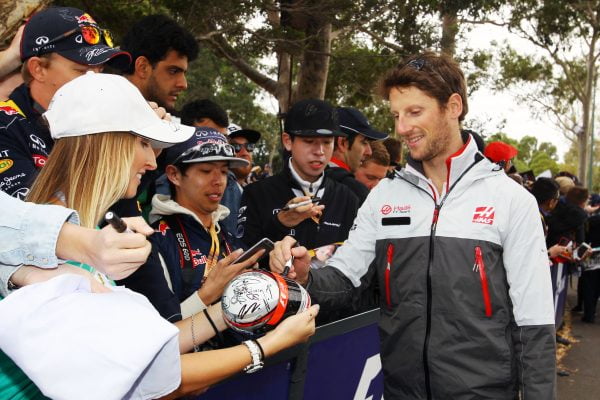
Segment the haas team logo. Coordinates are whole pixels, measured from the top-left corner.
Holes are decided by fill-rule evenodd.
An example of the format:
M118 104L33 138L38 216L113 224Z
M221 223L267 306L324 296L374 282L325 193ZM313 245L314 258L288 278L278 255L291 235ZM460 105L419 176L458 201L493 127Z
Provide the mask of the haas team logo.
M495 215L495 207L476 207L475 211L473 215L473 218L472 222L475 223L489 224L493 224Z

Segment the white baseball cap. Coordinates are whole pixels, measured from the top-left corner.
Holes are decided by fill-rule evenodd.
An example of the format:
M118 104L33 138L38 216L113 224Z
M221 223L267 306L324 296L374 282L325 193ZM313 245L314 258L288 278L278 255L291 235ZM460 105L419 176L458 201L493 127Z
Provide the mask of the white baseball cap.
M129 132L148 139L154 148L165 148L186 140L195 132L194 128L160 119L136 87L126 79L118 75L90 72L83 75L65 84L55 93L44 116L48 122L52 138L56 139L107 132Z

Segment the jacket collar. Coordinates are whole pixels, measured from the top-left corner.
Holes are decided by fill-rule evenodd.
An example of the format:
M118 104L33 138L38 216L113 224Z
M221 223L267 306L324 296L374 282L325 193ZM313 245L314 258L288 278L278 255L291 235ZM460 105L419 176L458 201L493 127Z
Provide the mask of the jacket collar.
M351 170L349 166L342 160L334 157L332 156L330 160L329 165L331 167L339 167L349 172L351 172Z
M478 171L476 175L470 174L469 182L484 174L485 175L495 172L494 164L490 163L479 151L476 142L469 132L463 131L461 133L464 144L459 150L446 159L446 164L448 173L446 179L444 193L440 194L443 196L457 184L462 179L468 169L474 168L477 163L476 171ZM406 168L396 173L403 178L416 185L429 189L433 187L430 180L425 175L422 162L413 160L409 155Z
M24 83L19 86L13 90L9 97L9 98L15 102L28 120L33 121L38 119L45 110L38 105L33 99L30 95L29 87ZM41 111L37 111L34 107L35 104Z
M160 194L156 194L152 199L152 209L149 216L150 223L153 223L161 218L162 216L167 215L181 214L190 216L203 227L203 225L199 218L191 211L172 200L170 195ZM212 221L218 233L220 230L219 221L225 219L230 213L228 208L220 204L217 210L212 213Z

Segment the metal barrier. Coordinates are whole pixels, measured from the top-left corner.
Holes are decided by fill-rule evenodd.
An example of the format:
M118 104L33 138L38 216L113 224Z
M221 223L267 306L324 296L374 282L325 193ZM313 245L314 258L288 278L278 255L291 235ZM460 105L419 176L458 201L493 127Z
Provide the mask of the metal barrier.
M330 399L381 400L383 396L383 380L379 355L379 338L377 324L379 317L379 308L319 327L315 334L308 343L284 351L269 359L262 370L254 374L239 374L211 388L197 399L208 400L225 399L229 400L244 399L274 399L305 400Z

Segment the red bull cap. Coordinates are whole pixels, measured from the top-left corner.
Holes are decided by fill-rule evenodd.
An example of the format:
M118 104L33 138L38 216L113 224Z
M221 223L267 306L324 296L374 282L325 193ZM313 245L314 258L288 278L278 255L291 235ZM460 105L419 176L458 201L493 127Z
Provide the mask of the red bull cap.
M112 39L108 31L100 28L93 18L88 14L78 9L70 7L50 7L33 15L25 26L21 43L21 60L24 61L30 57L53 53L57 53L70 60L83 65L99 65L110 62L110 64L118 68L123 68L129 65L131 58L130 54L117 48L112 47Z

